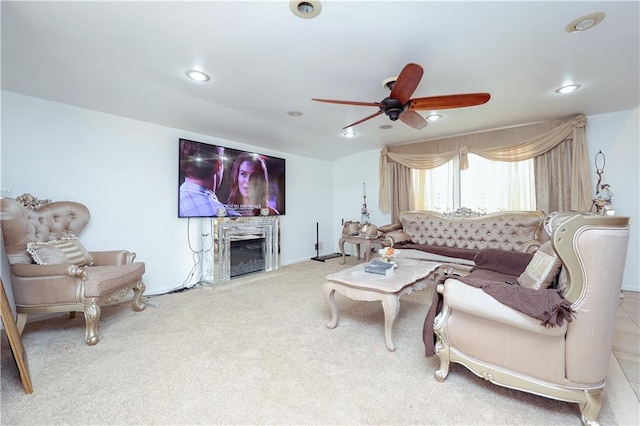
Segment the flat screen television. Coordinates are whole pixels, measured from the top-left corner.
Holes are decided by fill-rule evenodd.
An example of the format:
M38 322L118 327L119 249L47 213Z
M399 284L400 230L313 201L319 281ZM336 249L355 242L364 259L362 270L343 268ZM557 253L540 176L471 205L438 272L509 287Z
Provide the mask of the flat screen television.
M213 145L186 139L179 139L178 217L183 218L198 217L280 215L285 215L285 159L252 152L239 150L217 145Z

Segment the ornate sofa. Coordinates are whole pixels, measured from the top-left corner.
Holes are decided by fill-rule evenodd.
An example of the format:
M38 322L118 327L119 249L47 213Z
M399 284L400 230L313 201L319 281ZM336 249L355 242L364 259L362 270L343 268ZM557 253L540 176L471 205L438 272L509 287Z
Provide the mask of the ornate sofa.
M629 236L630 219L626 217L605 217L572 213L552 216L545 220L545 229L550 231L550 243L545 245L557 255L558 268L555 272L558 289L551 287L546 290L528 288L503 282L475 286L467 283L476 271L464 277L449 277L436 287L440 300L434 299L435 313L425 319L424 338L427 357L434 352L440 359L440 367L435 373L436 380L442 381L448 376L450 363L455 362L463 365L477 375L495 384L563 401L578 403L584 425L595 425L601 407L611 353L614 329ZM498 301L509 290L516 291L528 309L534 305L531 301L542 300L544 291L548 296L564 297L559 305L542 305L538 309L543 316L536 316ZM562 319L554 318L558 306L566 309ZM492 285L494 291L486 291Z
M444 264L458 274L465 275L474 265L473 259L480 250L489 248L521 252L533 252L542 244L544 212L538 211L507 211L480 215L465 208L452 214L444 214L432 211L405 211L398 214L402 230L392 230L385 234L385 243L401 250L400 257L404 257L436 261Z

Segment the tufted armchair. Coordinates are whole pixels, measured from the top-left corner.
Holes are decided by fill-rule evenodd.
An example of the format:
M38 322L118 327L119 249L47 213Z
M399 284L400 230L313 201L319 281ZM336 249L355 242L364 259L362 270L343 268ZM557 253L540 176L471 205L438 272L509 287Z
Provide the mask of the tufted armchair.
M597 424L597 417L601 407L611 353L616 315L628 245L630 217L604 217L573 213L558 215L545 222L545 227L550 233L552 247L562 264L558 279L575 317L570 321L561 321L554 326L546 327L541 321L503 304L479 288L463 284L459 278L451 277L436 287L442 298L442 307L432 324L425 323L425 336L431 326L436 336L435 353L440 359L440 367L435 373L436 379L443 381L448 375L450 362L462 364L477 375L495 384L563 401L578 403L582 420L585 425Z
M132 306L135 311L141 311L146 307L140 297L146 288L141 278L145 271L145 263L134 261L135 253L124 250L89 252L80 244L76 237L89 221L90 213L84 205L74 202L29 203L34 199L29 196L26 203L7 198L0 199L1 221L4 244L10 268L14 300L18 315L17 324L19 332L23 331L28 315L61 312L71 312L72 318L77 311L84 313L86 323L85 340L88 345L94 345L99 341L97 328L101 313L101 306L121 301L130 291L134 292Z

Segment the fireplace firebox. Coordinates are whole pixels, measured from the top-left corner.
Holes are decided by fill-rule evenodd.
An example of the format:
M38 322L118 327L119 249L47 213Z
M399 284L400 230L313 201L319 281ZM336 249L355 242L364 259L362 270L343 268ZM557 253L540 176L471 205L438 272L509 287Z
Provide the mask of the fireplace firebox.
M265 270L264 252L265 238L241 238L230 240L230 278L246 274Z

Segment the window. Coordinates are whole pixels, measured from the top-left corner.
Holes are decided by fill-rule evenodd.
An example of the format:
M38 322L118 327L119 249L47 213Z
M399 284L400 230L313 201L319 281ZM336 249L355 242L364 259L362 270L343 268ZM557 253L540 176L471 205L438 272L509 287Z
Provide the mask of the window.
M499 162L488 160L476 155L468 154L469 169L460 171L458 156L446 164L431 170L412 170L412 174L416 209L432 210L443 212L450 212L462 207L482 212L489 212L509 210L536 210L535 197L534 164L532 159L516 162Z

